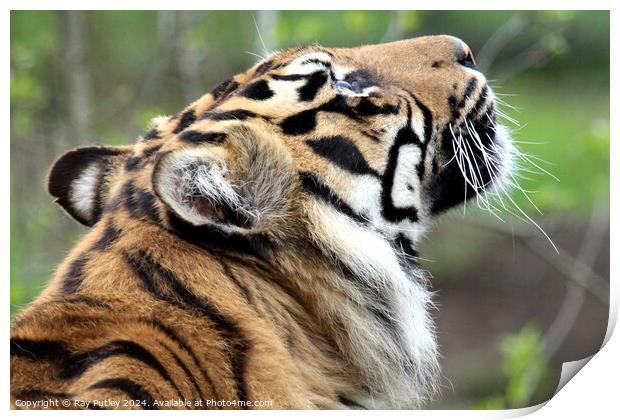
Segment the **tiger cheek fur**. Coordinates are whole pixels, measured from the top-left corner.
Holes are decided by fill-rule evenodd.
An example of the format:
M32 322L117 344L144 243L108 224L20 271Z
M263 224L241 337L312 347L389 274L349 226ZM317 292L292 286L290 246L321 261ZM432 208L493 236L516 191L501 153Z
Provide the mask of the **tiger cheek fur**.
M439 381L439 357L431 314L432 302L424 272L416 264L416 243L434 217L501 181L510 167L512 145L503 128L495 122L495 97L461 41L447 35L345 49L332 49L315 46L282 51L227 81L174 116L156 118L147 133L133 146L80 148L67 153L54 164L49 179L49 192L74 219L92 228L63 262L43 294L14 320L11 341L11 401L67 398L71 401L113 401L142 401L136 408L161 408L164 401L203 401L189 408L418 408L436 394ZM471 155L478 173L469 191L462 186L469 180L457 151L465 147L482 150ZM230 401L271 401L273 405L260 407Z

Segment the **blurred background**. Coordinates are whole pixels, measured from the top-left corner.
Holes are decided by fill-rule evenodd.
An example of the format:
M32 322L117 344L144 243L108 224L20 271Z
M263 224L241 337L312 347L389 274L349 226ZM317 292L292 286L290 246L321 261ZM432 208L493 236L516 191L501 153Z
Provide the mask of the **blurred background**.
M586 357L599 350L606 332L609 296L609 12L415 11L383 12L351 11L162 12L100 11L91 12L15 11L11 13L11 315L38 295L60 261L84 231L53 204L45 189L46 172L57 155L79 145L132 143L153 116L174 113L233 74L244 70L271 50L316 42L333 47L383 42L421 35L447 33L464 39L474 52L478 63L505 104L500 108L523 154L519 182L524 191L513 189L506 201L513 214L503 209L497 218L478 208L474 201L442 218L422 244L423 266L431 271L440 309L435 312L443 357L444 393L430 408L511 408L532 405L550 398L557 384L562 362Z

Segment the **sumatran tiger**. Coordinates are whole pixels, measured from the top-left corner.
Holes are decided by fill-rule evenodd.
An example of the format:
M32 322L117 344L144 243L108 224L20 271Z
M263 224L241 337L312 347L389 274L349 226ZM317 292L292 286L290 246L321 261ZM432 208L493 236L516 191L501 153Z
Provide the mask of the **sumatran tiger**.
M156 117L147 133L133 145L84 147L67 152L52 165L47 187L59 206L90 229L62 263L44 292L13 320L11 338L11 399L13 407L92 408L418 408L435 396L440 384L438 349L432 315L433 305L426 274L417 264L416 243L432 221L443 212L502 183L510 169L514 149L506 130L496 122L496 100L466 43L452 36L432 36L353 48L303 47L278 52L225 82L172 117Z

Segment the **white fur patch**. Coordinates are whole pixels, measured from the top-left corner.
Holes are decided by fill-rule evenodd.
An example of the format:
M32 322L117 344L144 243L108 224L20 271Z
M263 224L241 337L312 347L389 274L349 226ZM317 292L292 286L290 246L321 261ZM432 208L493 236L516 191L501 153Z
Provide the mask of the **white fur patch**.
M395 206L401 208L414 207L421 208L420 187L420 183L416 167L421 162L421 149L417 146L412 144L408 144L400 147L398 154L397 166L395 171L392 192L392 200Z
M100 174L100 166L96 163L90 163L71 184L70 197L70 201L75 211L77 211L81 217L87 220L91 218L94 211L97 191L96 190L97 184Z
M323 52L312 52L296 58L287 66L286 71L287 74L309 74L326 68L327 67L319 62L321 61L328 63L331 62L331 57L327 54Z
M324 203L316 202L309 214L314 226L315 240L332 251L360 279L341 279L338 284L356 304L344 305L338 303L328 310L337 314L346 327L349 343L345 343L353 362L366 380L370 394L353 396L362 404L372 408L410 408L417 407L434 393L439 372L438 352L433 323L428 311L432 305L431 294L426 288L424 277L421 271L404 272L396 251L385 237L379 233L359 225ZM369 300L365 292L381 296L381 301L389 307L397 331L390 331L372 314L372 308L381 309L377 301Z
M169 116L160 115L151 119L149 123L149 128L154 128L156 129L163 126L169 121Z
M354 70L351 68L344 67L340 66L333 68L335 78L338 80L343 80L345 79L347 74Z

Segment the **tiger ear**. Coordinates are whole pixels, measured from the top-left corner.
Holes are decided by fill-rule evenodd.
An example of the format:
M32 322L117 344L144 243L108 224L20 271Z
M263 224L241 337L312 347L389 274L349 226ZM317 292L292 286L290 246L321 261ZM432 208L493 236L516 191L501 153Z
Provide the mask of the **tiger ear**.
M289 206L288 198L293 185L292 159L284 148L268 137L258 135L251 130L237 127L224 133L200 133L203 138L217 138L217 142L211 142L168 152L162 155L156 164L152 178L153 190L177 217L194 226L211 226L224 231L245 234L272 231L278 220L282 220Z
M125 156L130 153L130 147L90 146L72 150L64 154L53 164L48 177L48 191L62 208L77 221L87 226L92 226L97 222L100 216L107 196L108 186L107 178L122 161Z

